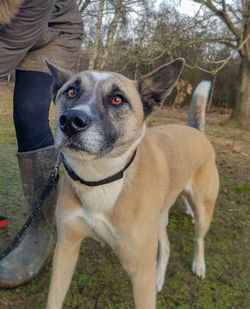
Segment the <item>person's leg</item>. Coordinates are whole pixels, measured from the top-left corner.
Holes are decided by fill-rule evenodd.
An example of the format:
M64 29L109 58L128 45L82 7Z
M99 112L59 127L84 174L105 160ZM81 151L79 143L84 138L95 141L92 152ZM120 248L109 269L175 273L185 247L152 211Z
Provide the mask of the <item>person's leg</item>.
M16 70L16 78L14 94L14 121L18 145L18 152L22 152L31 151L49 146L51 146L54 142L52 134L49 125L49 121L48 117L51 99L50 89L52 78L49 74L43 72L33 71Z
M55 151L52 145L53 141L48 122L48 111L50 99L47 95L49 91L50 77L45 73L49 71L45 62L46 57L55 64L67 69L75 70L78 62L82 37L82 24L81 15L75 2L71 0L58 1L54 11L55 0L39 0L40 6L36 2L33 7L31 1L23 1L18 13L11 23L5 27L0 26L0 76L5 76L13 68L17 68L17 83L15 89L15 110L14 115L19 149L18 158L24 193L29 206L32 209L54 164L55 158ZM52 192L43 207L43 211L38 219L29 230L20 245L4 259L0 261L0 287L16 286L27 281L37 274L51 252L49 242L51 228L49 225L53 220L54 207L56 202L56 192ZM39 126L33 127L39 122Z
M17 154L24 195L30 211L35 207L49 175L53 170L56 155L53 143L53 137L49 125L48 115L51 98L50 93L51 78L47 73L32 71L23 71L17 70L16 75L16 81L14 93L14 120L16 131L18 146L18 152ZM44 264L52 257L53 250L52 231L53 225L54 209L56 204L57 188L55 187L50 194L37 217L28 230L19 246L15 249L0 262L0 287L13 287L28 281L36 275Z

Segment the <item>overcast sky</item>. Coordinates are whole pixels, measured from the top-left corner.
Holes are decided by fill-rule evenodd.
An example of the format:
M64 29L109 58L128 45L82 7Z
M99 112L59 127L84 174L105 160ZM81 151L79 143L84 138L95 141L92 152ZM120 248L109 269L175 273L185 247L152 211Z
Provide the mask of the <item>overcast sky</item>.
M179 11L184 14L186 14L190 16L194 16L198 9L199 9L200 5L200 4L193 2L195 1L189 0L182 0L181 3L181 5L177 7L178 11Z

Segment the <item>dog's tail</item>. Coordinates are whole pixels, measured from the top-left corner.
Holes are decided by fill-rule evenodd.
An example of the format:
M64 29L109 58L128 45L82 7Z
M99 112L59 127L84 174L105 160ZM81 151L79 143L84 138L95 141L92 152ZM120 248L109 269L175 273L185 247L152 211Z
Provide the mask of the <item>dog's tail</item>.
M187 124L190 126L199 130L203 133L205 133L205 119L206 107L209 97L211 86L211 82L209 81L203 81L198 84L193 94L188 113L188 119Z

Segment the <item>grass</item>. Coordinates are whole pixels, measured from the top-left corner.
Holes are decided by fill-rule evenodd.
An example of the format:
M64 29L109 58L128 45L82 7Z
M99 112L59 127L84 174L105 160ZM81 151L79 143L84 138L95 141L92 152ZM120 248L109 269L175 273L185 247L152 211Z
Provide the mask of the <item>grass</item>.
M177 200L176 205L171 209L168 230L169 237L171 244L171 253L163 291L157 296L157 309L248 309L250 302L250 245L249 241L250 225L250 133L231 126L224 115L213 113L208 115L207 135L214 145L217 155L217 163L220 175L220 192L216 206L213 220L205 241L206 249L207 274L205 279L201 280L192 274L190 269L193 255L193 237L194 229L189 216L185 215L185 208L181 199ZM67 294L63 308L68 309L92 308L109 309L121 309L134 308L131 285L127 276L109 247L103 247L92 239L86 239L82 245L80 255L70 288ZM1 215L9 216L10 222L8 227L0 230L0 252L5 248L24 221L29 211L24 205L17 163L15 155L16 149L15 133L13 128L11 98L9 94L4 91L1 95L0 114L0 195ZM15 289L0 289L0 309L36 309L45 308L52 267L50 263L38 276L29 283ZM176 110L165 108L153 115L149 121L150 125L169 123L185 123L187 113L182 110Z

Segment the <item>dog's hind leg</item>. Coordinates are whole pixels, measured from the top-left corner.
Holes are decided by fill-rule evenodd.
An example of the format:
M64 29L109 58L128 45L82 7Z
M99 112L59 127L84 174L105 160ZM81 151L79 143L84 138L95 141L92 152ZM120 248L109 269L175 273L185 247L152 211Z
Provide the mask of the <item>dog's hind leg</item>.
M156 268L156 286L157 292L161 292L165 279L165 274L167 266L170 253L170 245L167 234L166 228L168 224L168 215L169 209L165 209L167 210L164 210L162 214L161 213L159 228L159 239L158 252L158 256Z
M218 175L217 170L214 163L204 163L193 176L190 181L188 188L185 193L188 201L193 210L195 217L195 227L194 250L194 257L192 267L192 271L199 277L203 279L205 275L206 270L204 252L204 238L209 228L212 219L213 211L218 192Z

